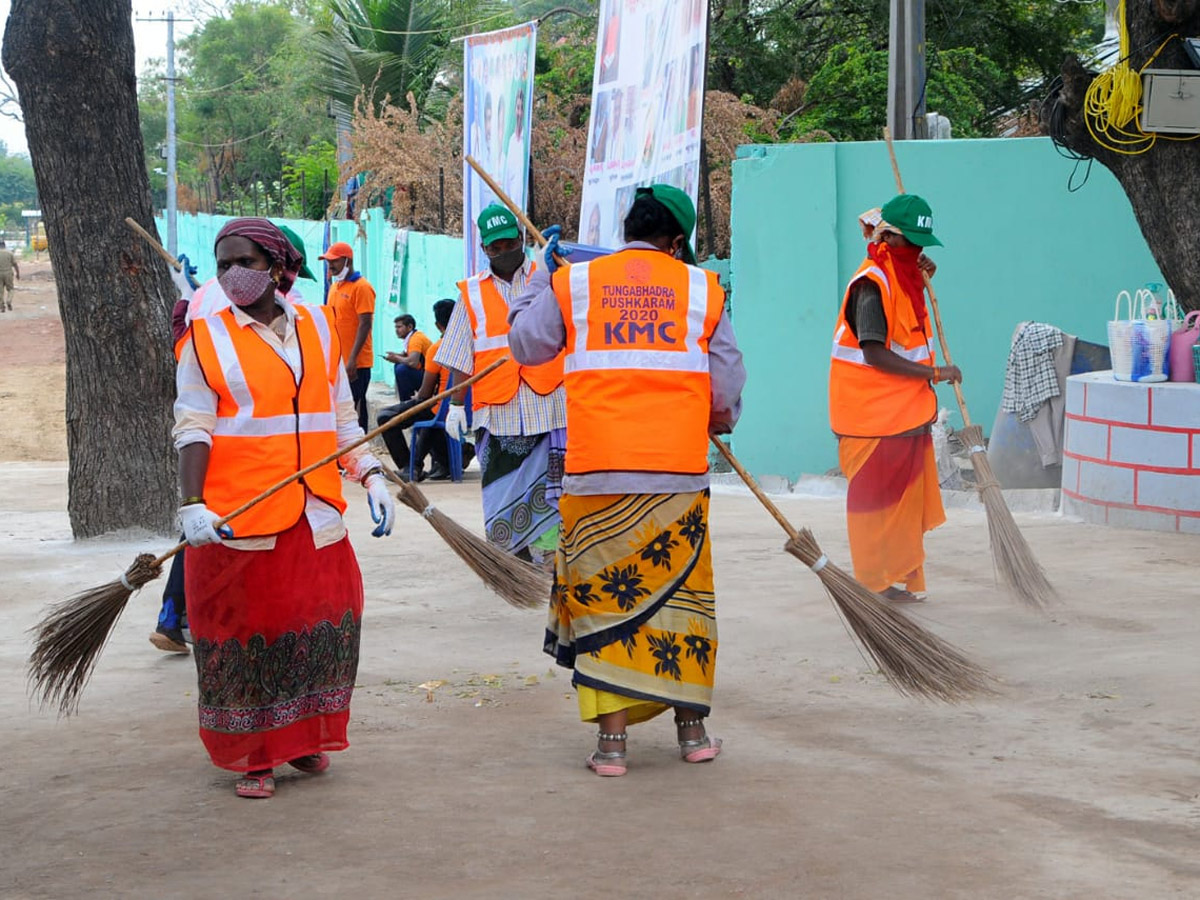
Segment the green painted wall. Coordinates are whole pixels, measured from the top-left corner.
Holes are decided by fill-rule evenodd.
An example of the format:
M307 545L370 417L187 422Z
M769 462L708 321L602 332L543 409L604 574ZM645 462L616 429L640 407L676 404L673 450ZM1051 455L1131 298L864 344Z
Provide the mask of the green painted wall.
M902 141L897 150L906 189L925 197L933 208L935 231L946 245L929 253L940 267L934 280L954 360L964 371L964 389L972 417L989 432L1000 402L1011 334L1019 321L1046 321L1087 340L1106 344L1105 329L1118 291L1161 279L1122 190L1107 169L1095 164L1084 188L1071 193L1067 186L1075 164L1057 155L1049 139ZM866 253L856 216L897 193L883 142L741 147L734 165L731 268L734 323L748 372L743 415L733 442L740 456L753 472L795 478L806 473L822 473L836 465L836 445L828 427L827 386L832 332L844 286ZM941 405L952 410L952 424L960 424L952 392L940 388Z

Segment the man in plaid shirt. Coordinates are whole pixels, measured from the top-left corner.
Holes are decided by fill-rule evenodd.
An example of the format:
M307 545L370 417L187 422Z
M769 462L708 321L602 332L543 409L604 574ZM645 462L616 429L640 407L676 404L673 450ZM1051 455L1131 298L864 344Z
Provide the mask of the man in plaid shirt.
M566 418L561 358L543 367L520 367L512 360L474 386L470 417L482 474L484 518L488 539L520 557L548 565L553 560L560 522L557 506L562 484ZM433 361L459 373L456 380L486 366L492 357L507 354L508 307L525 289L534 264L527 257L516 218L508 209L494 203L483 210L478 221L483 248L489 259L489 268L459 284L461 295ZM460 400L447 414L446 428L449 438L468 438L468 412Z

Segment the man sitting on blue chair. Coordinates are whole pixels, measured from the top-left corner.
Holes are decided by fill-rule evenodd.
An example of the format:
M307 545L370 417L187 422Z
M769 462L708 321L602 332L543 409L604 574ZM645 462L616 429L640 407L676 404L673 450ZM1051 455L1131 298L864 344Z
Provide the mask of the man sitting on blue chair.
M423 428L417 430L414 450L416 457L414 479L422 482L426 477L423 467L425 455L432 456L432 465L428 476L430 480L446 480L450 478L450 472L446 432L441 428ZM433 361L440 339L425 352L424 376L420 387L411 398L380 410L376 422L381 425L396 415L444 390L448 372ZM410 451L402 428L393 428L382 434L400 477L407 479ZM433 307L435 323L440 335L445 331L455 304L454 300L444 299L436 302ZM420 414L415 421L427 421L436 418L443 400L439 405ZM473 446L463 444L463 465L465 469L473 455Z

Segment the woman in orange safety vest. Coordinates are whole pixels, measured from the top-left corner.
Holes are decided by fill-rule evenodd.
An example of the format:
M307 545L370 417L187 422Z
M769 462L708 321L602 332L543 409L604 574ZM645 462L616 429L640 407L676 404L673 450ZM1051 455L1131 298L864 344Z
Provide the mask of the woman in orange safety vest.
M900 195L862 219L871 221L868 254L846 289L834 333L831 357L829 399L831 426L838 439L840 468L848 480L847 515L851 553L856 579L894 602L917 602L925 589L923 534L945 521L930 428L937 415L936 383L961 381L957 366L935 366L922 272L936 269L921 249L941 243L933 233L930 206L917 195Z
M329 766L328 751L343 749L357 664L363 596L361 574L341 516L346 506L337 463L327 463L218 529L216 522L267 488L361 436L334 328L326 309L291 303L283 295L299 268L299 255L279 230L265 219L240 219L227 223L215 244L219 284L233 305L193 321L179 343L174 438L180 455L181 521L189 547L185 576L187 607L199 680L200 735L214 764L242 774L236 788L239 797L268 798L274 791L273 767L286 763L303 772L319 773ZM341 455L340 466L366 488L377 537L390 532L394 511L379 462L363 447Z
M745 373L715 274L697 267L688 239L695 226L695 208L685 192L665 184L638 189L624 224L625 245L616 253L556 270L557 225L546 232L551 240L525 294L511 305L509 342L515 359L523 365L545 363L565 348L564 375L567 404L567 436L561 534L544 649L573 670L582 721L598 723L598 746L586 763L599 776L618 776L626 773L626 728L672 709L682 759L696 764L719 754L722 742L707 735L704 720L710 711L717 642L709 521L708 435L730 431L739 416Z

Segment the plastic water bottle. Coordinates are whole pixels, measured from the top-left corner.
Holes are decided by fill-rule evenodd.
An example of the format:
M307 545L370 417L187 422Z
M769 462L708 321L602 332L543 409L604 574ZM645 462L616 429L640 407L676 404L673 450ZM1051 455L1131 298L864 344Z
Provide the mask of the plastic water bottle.
M1163 306L1162 296L1164 287L1163 283L1149 282L1144 286L1151 293L1153 298L1146 311L1146 318L1149 320L1156 320L1162 318Z

